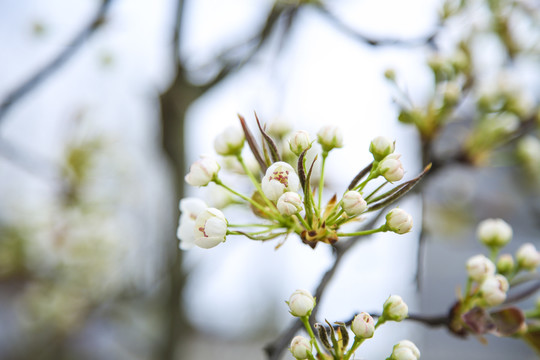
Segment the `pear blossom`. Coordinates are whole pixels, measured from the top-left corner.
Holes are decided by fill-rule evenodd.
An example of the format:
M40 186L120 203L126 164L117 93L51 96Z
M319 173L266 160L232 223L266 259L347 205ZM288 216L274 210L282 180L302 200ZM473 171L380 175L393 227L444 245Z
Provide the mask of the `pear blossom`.
M286 135L292 131L292 122L287 120L287 119L281 117L277 117L268 124L267 129L267 133L272 136L280 139L286 136Z
M216 246L222 242L224 242L226 238L227 228L227 221L223 213L219 210L215 208L207 208L196 217L195 226L193 229L195 238L194 244L200 247L208 249Z
M472 257L467 261L466 266L467 271L468 275L471 279L475 281L480 282L486 278L486 277L491 276L495 274L495 266L492 261L483 255L480 254Z
M185 180L189 185L196 186L207 186L217 175L220 169L220 165L212 157L203 156L203 157L191 165L189 173L185 176Z
M287 192L279 197L277 204L277 208L280 213L284 215L292 215L298 213L302 208L303 203L298 193L294 192Z
M235 155L242 151L245 139L245 136L243 130L239 128L234 126L230 126L224 130L221 134L216 137L214 143L214 147L217 153L224 156L231 155Z
M398 159L402 156L398 154L391 154L385 157L379 164L378 168L379 174L383 176L387 180L390 182L398 181L402 179L404 175L404 170L401 161Z
M299 335L294 337L291 342L290 346L290 350L295 359L303 360L308 358L308 354L310 354L312 349L311 342L304 337Z
M501 304L505 301L506 297L506 293L509 288L509 284L507 280L503 275L498 274L496 275L488 276L484 280L480 286L480 290L482 298L489 306L496 306Z
M540 263L540 254L532 243L525 243L517 250L516 255L516 259L519 267L523 269L529 270L531 271L536 269Z
M481 242L487 246L492 247L501 247L507 244L512 238L513 232L511 226L502 219L486 219L479 223L477 230L477 236Z
M395 147L395 142L394 142L387 138L382 136L378 136L371 141L370 145L369 150L373 155L375 161L380 161L384 159L388 155L393 154Z
M188 250L194 247L195 243L195 236L194 231L195 225L195 221L199 215L207 208L207 205L201 200L197 198L185 198L180 201L179 206L181 213L179 220L179 225L177 231L177 237L180 241L179 248L183 250Z
M343 195L342 202L342 207L348 216L356 216L360 214L366 210L367 206L366 202L358 191L348 191Z
M328 152L334 148L341 148L343 145L343 139L341 131L338 127L332 126L325 126L321 128L317 134L317 142L322 146L323 151Z
M289 307L290 312L293 316L300 317L305 316L310 314L312 310L315 306L315 300L309 291L301 289L298 289L292 294L287 303Z
M262 188L263 192L267 198L273 201L277 201L281 195L288 191L297 191L300 186L300 181L298 176L292 167L288 163L282 162L276 162L268 168L265 175L262 180Z
M406 318L408 315L408 306L399 295L391 295L385 302L383 305L383 312L382 317L388 320L399 322Z
M311 144L310 136L309 135L306 131L300 130L293 134L289 141L289 145L290 149L295 155L300 156L302 152L309 148Z
M356 336L361 339L365 339L373 337L375 329L375 324L374 320L371 315L365 312L360 313L355 316L351 325L351 329Z
M408 340L403 340L396 344L393 348L392 353L390 357L391 360L418 360L421 354L419 350L414 343Z
M398 234L403 234L407 233L411 231L413 225L413 221L412 216L403 210L399 208L395 208L389 212L386 216L386 225L390 231L392 231Z

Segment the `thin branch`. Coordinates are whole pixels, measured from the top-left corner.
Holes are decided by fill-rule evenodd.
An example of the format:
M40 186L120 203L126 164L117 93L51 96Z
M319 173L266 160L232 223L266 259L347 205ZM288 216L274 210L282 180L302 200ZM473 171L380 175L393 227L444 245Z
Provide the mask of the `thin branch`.
M105 17L113 0L103 0L96 13L89 23L79 31L71 41L64 47L62 51L58 54L48 63L40 69L33 75L9 93L5 99L0 104L0 123L7 113L9 109L58 70L76 53L90 36L105 23Z
M179 53L181 45L181 33L182 29L181 29L184 10L184 0L178 0L177 7L176 17L175 21L173 37L173 50L172 57L174 61L177 69L182 66Z

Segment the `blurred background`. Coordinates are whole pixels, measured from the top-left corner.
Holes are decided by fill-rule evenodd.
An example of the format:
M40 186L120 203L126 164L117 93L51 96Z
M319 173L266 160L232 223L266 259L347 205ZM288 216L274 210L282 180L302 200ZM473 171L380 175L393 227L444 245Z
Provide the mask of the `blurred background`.
M342 191L358 171L370 162L369 141L380 134L395 140L409 180L432 161L433 168L416 190L398 203L414 217L415 229L407 235L384 234L368 237L346 254L319 302L319 320L344 321L359 311L379 312L389 294L401 294L414 314L445 315L455 300L456 287L465 285L465 260L483 250L474 237L476 223L488 217L502 217L514 227L514 241L508 246L511 253L524 241L538 244L540 204L540 143L537 130L540 87L540 7L535 1L487 0L450 1L268 0L164 0L160 1L124 0L7 0L0 3L0 359L266 359L262 349L293 322L284 301L298 288L314 290L335 260L330 246L308 247L292 237L276 250L278 242L261 244L236 236L212 250L179 251L176 236L179 199L195 195L218 207L223 197L211 187L199 189L183 187L188 166L202 154L215 155L212 142L226 126L238 124L237 113L243 114L254 131L254 111L270 127L289 131L303 129L313 136L327 123L342 128L345 148L333 151L328 160L328 193ZM487 346L474 339L457 339L445 330L404 323L387 325L355 355L360 359L380 359L389 355L392 345L405 337L416 342L425 359L534 359L536 355L522 340L490 337ZM534 297L523 304L525 308L534 306ZM238 210L224 209L228 217Z

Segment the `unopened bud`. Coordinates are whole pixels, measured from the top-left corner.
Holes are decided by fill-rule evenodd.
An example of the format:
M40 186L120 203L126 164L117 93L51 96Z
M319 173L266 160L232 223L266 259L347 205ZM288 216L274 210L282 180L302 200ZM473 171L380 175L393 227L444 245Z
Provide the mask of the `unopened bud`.
M495 266L492 261L483 255L477 255L472 257L467 261L466 266L467 271L468 275L471 279L475 281L480 282L486 278L486 277L491 276L495 274Z
M383 176L387 180L390 182L398 181L402 179L404 175L404 171L403 166L400 160L399 161L400 155L398 154L390 154L383 159L379 164L378 168L379 174Z
M312 350L311 343L309 340L302 336L295 336L292 340L290 346L290 350L293 356L297 359L302 360L307 359Z
M502 275L499 274L495 275L486 277L480 286L480 290L482 297L488 306L496 306L501 304L505 301L506 297L506 292L508 291L509 285L507 279Z
M341 132L339 128L334 126L324 126L317 134L317 140L322 147L323 151L328 152L335 148L341 148L343 145L343 141Z
M500 255L498 260L497 263L497 270L499 273L506 274L512 272L514 268L515 264L514 260L511 254L504 254Z
M190 168L190 172L185 176L185 180L189 185L194 186L207 186L217 175L220 169L220 165L213 159L209 157L202 157L201 159L192 164Z
M244 133L241 128L236 127L232 126L225 129L221 134L217 136L214 142L214 147L217 153L224 156L235 155L241 152L244 144L245 138Z
M300 130L293 134L289 141L289 145L290 149L295 155L300 156L302 152L309 148L311 144L310 136L309 135L306 131Z
M385 302L383 306L383 311L382 316L384 319L398 322L404 320L408 315L408 306L399 295L391 295Z
M293 316L300 317L306 316L310 314L315 305L315 300L309 291L301 289L294 291L287 303L289 307L290 312Z
M292 131L291 121L287 121L286 119L282 118L277 118L268 124L267 133L270 135L280 139L283 138Z
M366 202L358 191L347 191L344 195L342 199L342 207L348 216L356 216L360 214L366 210L367 206Z
M413 222L412 216L403 210L399 208L395 208L389 212L386 216L386 225L390 231L400 234L404 234L409 232L412 230Z
M390 357L391 360L418 360L421 354L419 350L414 343L408 340L403 340L396 344L393 348L392 353Z
M519 268L531 271L535 270L540 264L540 254L532 243L525 243L517 250L516 254L516 258Z
M370 144L369 151L373 154L374 160L379 161L383 160L386 156L392 154L395 148L395 142L394 142L387 138L382 136L378 136L372 140Z
M365 339L373 337L375 329L375 324L374 320L371 315L365 312L360 313L355 316L351 325L351 329L356 336L361 339Z
M486 219L479 223L477 230L477 236L481 242L485 245L489 247L493 247L497 248L505 246L512 238L513 232L511 226L502 219Z
M298 193L294 192L287 192L279 197L277 204L277 208L280 213L284 215L292 215L298 213L302 208L302 201Z

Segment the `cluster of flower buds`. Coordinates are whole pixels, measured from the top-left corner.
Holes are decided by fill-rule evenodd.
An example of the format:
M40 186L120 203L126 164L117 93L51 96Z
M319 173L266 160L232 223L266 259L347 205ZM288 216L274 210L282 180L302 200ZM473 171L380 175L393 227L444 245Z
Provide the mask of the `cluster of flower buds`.
M291 125L287 123L268 126L268 131L257 121L263 142L260 146L249 129L244 119L240 117L242 128L229 127L215 139L214 146L217 154L223 156L223 169L234 169L248 178L253 186L251 195L243 193L224 183L220 177L221 165L213 158L205 156L192 164L185 180L189 185L203 187L212 183L235 198L235 203L243 203L258 217L262 219L260 223L230 224L221 210L206 207L203 202L192 198L182 199L180 206L181 214L177 233L181 249L188 249L194 245L204 248L211 248L225 241L227 235L242 235L254 240L267 240L292 233L299 235L303 242L314 248L319 242L333 244L343 237L359 236L388 231L404 234L412 230L412 217L403 210L396 208L387 213L385 223L376 228L352 232L342 232L341 227L345 224L362 220L365 214L384 208L407 192L416 184L429 168L425 169L418 177L398 185L383 193L379 193L384 186L402 180L404 171L399 154L395 153L395 142L381 136L374 139L369 146L374 161L358 173L340 198L336 195L323 205L324 175L325 163L331 151L343 147L343 138L340 130L333 126L325 126L317 133L316 140L321 150L317 156L312 155L315 150L314 143L306 131L297 131L289 135ZM259 168L249 165L242 157L247 144ZM378 180L383 182L370 191L366 192L366 184ZM320 167L315 167L315 159L320 156ZM229 199L225 204L233 202Z
M384 303L382 313L375 322L371 315L365 312L361 312L355 316L350 325L350 330L354 335L353 342L349 348L349 331L344 322L336 322L333 326L327 321L327 326L319 323L314 324L317 336L311 326L309 319L316 304L314 297L306 290L296 290L287 302L290 314L300 319L304 325L310 339L300 336L294 337L290 345L290 350L295 359L324 359L349 360L364 341L373 337L377 328L389 320L398 322L408 317L408 308L402 298L396 295L390 296ZM395 346L389 359L398 360L418 359L421 354L412 342L405 340ZM416 357L408 357L410 352Z
M453 309L452 313L451 330L457 333L463 334L470 331L482 335L487 327L478 325L490 322L494 322L491 317L496 316L512 322L514 326L505 326L505 332L497 330L499 335L506 336L512 335L520 331L525 324L522 311L517 308L504 309L504 316L500 315L500 312L490 313L490 309L503 304L507 298L507 293L513 281L521 282L528 279L517 279L522 271L530 272L535 270L540 264L540 254L532 244L528 243L522 245L515 254L515 259L510 253L499 254L500 250L511 241L513 234L511 226L502 219L487 219L479 223L477 230L477 236L480 242L488 248L490 252L489 258L481 254L475 255L467 261L466 266L468 277L467 285L461 298Z

